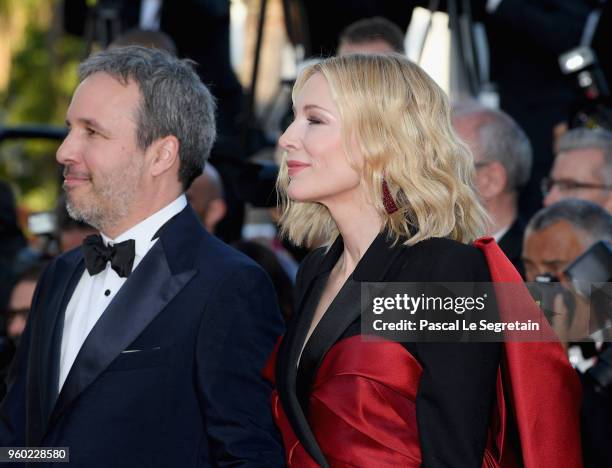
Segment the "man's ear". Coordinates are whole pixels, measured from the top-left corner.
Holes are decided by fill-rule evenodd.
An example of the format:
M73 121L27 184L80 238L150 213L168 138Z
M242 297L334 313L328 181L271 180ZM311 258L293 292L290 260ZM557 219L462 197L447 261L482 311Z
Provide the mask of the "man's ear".
M179 141L174 135L169 135L159 139L152 144L150 149L152 153L151 175L155 177L164 173L174 166L175 163L178 164Z

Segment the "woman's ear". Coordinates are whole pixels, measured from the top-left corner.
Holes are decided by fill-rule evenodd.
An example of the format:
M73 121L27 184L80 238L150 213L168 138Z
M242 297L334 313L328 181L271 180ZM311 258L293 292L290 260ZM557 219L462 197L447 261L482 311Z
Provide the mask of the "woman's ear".
M153 155L152 154L151 175L155 177L160 175L171 169L175 163L178 163L179 141L174 135L168 135L168 136L161 138L154 142L151 148Z

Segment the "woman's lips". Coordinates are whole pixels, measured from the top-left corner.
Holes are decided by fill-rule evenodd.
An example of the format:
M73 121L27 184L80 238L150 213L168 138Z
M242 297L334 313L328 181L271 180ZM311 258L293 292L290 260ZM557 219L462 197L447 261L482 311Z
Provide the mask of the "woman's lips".
M310 167L310 164L303 163L298 161L289 161L287 162L288 172L288 176L292 176L296 174L300 171L308 167Z

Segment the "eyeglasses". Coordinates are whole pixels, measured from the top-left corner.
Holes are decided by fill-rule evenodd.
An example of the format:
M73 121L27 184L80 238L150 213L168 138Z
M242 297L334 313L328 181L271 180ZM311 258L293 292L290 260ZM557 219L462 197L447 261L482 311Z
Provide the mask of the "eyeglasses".
M588 183L564 179L556 180L550 177L546 177L541 180L540 187L543 195L546 196L552 189L555 185L562 192L567 192L582 189L587 189L608 190L612 189L611 185Z
M474 165L475 169L479 169L486 166L490 165L493 161L477 161L479 162L475 162Z

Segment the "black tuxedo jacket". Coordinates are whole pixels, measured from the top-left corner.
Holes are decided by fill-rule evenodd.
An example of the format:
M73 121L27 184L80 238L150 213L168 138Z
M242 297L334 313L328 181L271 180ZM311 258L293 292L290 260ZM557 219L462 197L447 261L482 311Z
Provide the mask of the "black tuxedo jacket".
M488 425L495 396L495 386L501 351L501 344L480 342L464 343L453 342L443 343L401 343L416 358L424 369L416 399L417 422L423 466L481 467L482 463ZM276 365L276 385L283 408L297 437L313 459L322 466L329 466L309 425L307 404L310 390L325 356L335 344L360 333L360 294L346 294L341 290L313 332L302 352L302 347L311 323L317 301L309 301L309 297L319 281L332 270L344 248L340 236L327 252L322 248L315 250L303 262L298 273L296 285L297 308L278 351ZM433 238L418 243L410 247L394 243L382 232L372 243L355 269L352 278L355 282L490 282L491 278L484 255L476 248L447 239Z
M59 358L65 308L84 270L81 250L77 249L59 257L48 267L39 282L33 301L29 322L8 379L8 393L0 408L0 446L66 446L70 448L70 464L75 467L123 467L282 466L282 449L269 409L270 388L261 375L261 370L283 328L272 285L265 273L251 260L222 243L204 230L189 205L159 231L159 239L124 284L87 337L59 393L58 388Z

